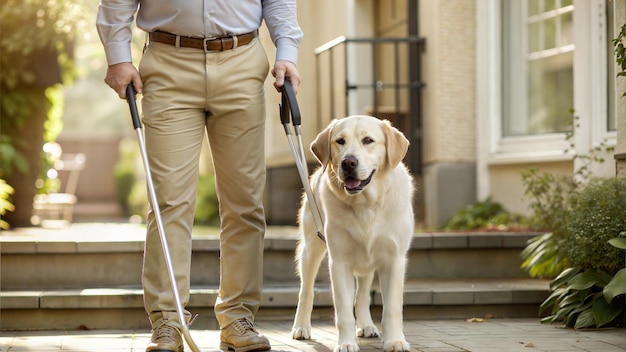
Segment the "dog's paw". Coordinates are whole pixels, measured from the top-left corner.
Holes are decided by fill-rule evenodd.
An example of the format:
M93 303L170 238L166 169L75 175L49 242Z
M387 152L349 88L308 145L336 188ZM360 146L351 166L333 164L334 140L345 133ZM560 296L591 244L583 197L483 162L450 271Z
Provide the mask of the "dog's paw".
M411 350L410 344L407 342L403 340L399 340L397 341L386 341L383 343L383 347L384 351L389 352L407 352Z
M292 329L292 338L298 340L307 340L311 339L311 327L309 326L294 326Z
M371 338L375 338L380 336L380 334L376 326L372 325L371 326L361 327L357 328L356 332L358 337Z
M334 352L358 352L359 348L358 344L354 343L344 343L340 344L337 344L334 349Z

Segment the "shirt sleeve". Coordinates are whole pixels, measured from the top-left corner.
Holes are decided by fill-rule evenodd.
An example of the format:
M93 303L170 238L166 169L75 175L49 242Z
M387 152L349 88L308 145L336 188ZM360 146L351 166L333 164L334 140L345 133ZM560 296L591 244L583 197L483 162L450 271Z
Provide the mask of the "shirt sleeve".
M272 40L276 46L276 60L287 60L297 65L299 44L303 36L301 29L297 21L296 0L263 0L263 17L267 26Z
M102 0L98 8L96 23L96 27L105 52L108 65L111 65L124 62L132 62L131 48L132 30L132 24L139 5L139 0Z

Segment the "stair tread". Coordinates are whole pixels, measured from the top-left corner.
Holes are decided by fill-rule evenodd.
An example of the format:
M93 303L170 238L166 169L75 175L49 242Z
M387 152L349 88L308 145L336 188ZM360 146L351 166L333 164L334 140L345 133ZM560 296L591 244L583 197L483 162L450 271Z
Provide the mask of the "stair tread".
M481 298L485 303L498 304L535 303L543 301L548 295L548 281L535 279L513 279L491 280L480 279L466 280L408 280L405 285L405 304L429 305L448 304L480 304ZM142 291L140 287L110 287L108 288L6 290L0 293L2 309L47 308L71 308L142 307ZM265 283L262 301L263 306L296 306L299 287L299 283ZM217 296L218 287L214 285L192 286L190 305L211 305ZM333 305L329 285L316 285L316 305ZM373 304L381 304L381 299L379 289L373 287Z
M54 229L33 227L14 229L0 232L0 252L4 254L51 253L86 253L120 251L142 251L145 237L145 225L122 223L112 223L73 223L67 227ZM411 249L429 249L522 248L526 246L527 241L538 234L533 232L415 232L411 245ZM297 226L269 226L265 238L265 250L295 250L299 238ZM219 251L219 238L212 233L218 230L198 229L195 234L193 247L194 251ZM59 248L59 244L63 244L63 248Z
M474 279L429 279L425 280L413 279L405 281L405 291L426 290L484 290L527 289L548 289L550 280L527 278L515 278L489 279L478 278ZM96 294L132 292L136 290L140 290L141 286L129 285L118 285L120 286L102 287L68 288L23 289L16 289L2 290L0 294L5 294L13 292L82 292L86 294ZM264 286L264 291L299 290L299 282L266 282ZM218 285L191 285L191 292L195 291L218 290ZM327 283L316 284L316 289L330 288ZM375 284L373 290L379 290Z

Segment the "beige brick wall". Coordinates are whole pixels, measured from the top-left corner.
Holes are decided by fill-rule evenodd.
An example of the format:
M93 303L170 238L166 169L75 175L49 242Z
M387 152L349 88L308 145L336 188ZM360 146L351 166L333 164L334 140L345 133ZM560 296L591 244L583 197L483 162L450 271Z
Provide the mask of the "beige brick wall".
M420 34L427 38L425 59L423 69L426 86L424 93L424 133L425 163L447 162L474 162L476 158L475 78L475 0L442 0L420 2Z

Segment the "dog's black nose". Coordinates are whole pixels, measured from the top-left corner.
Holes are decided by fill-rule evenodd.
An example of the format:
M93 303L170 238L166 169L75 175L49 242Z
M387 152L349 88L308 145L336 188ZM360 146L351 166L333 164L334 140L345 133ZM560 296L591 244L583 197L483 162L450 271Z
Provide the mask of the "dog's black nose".
M348 173L354 171L358 165L358 160L355 156L351 155L347 155L342 161L341 165L343 170Z

